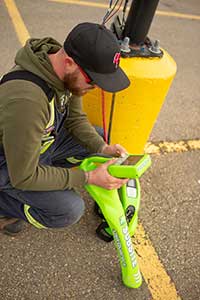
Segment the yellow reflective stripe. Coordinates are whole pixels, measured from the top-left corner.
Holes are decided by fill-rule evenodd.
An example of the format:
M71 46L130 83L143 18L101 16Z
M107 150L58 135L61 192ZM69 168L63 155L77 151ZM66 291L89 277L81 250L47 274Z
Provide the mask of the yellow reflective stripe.
M73 157L69 157L65 159L67 160L67 161L73 164L75 164L83 160L79 160Z
M50 103L49 102L50 110L50 119L46 127L47 128L53 125L54 124L55 114L54 101L54 97Z
M51 145L55 140L54 138L53 140L43 143L43 145L42 145L40 150L40 154L43 154Z
M50 137L51 132L49 132L49 133L44 136L43 135L42 141L44 141L42 145L40 150L40 154L43 154L51 145L55 140L54 136ZM55 112L54 101L54 97L50 103L49 102L50 110L50 119L46 127L46 129L53 125L55 120ZM46 138L46 142L45 140Z
M34 219L30 214L28 210L29 210L30 206L26 204L24 204L24 212L26 217L30 224L31 224L37 228L39 229L43 229L48 228L46 227Z
M50 132L48 133L42 137L42 142L50 141L50 140L54 139L54 137L49 135L52 133Z

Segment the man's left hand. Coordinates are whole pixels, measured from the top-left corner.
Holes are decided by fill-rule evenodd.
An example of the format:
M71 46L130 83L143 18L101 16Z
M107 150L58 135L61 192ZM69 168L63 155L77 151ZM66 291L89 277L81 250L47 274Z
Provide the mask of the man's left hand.
M116 157L121 157L125 156L128 152L126 149L119 144L109 145L106 144L103 148L102 147L101 153L109 155Z

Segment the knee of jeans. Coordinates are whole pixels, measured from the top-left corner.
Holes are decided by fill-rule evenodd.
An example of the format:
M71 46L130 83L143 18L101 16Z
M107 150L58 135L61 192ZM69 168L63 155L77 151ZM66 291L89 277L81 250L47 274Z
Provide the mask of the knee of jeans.
M78 194L72 190L68 191L56 192L49 195L49 201L47 206L39 208L33 207L28 207L28 211L27 215L28 216L28 221L36 227L41 228L41 225L47 228L58 228L67 226L78 222L84 212L85 206L84 202ZM40 224L39 227L34 224Z
M85 207L84 201L80 198L79 197L78 201L74 201L68 209L64 216L64 226L66 226L74 224L78 222L84 213Z
M45 216L45 221L43 217L43 219L45 222L45 226L51 228L59 228L68 226L77 223L80 219L84 213L85 207L84 201L79 197L75 195L71 201L66 203L66 205L62 205L59 210L59 214L57 209L57 212L51 211L51 213Z

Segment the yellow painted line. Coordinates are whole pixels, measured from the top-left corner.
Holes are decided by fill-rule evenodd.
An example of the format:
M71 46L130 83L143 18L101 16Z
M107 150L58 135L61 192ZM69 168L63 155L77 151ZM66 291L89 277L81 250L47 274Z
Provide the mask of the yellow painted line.
M86 1L70 0L50 0L48 1L55 2L64 3L69 4L83 6L91 7L102 8L107 9L108 8L108 4L97 3L93 2ZM189 14L185 14L168 11L161 11L157 10L156 13L156 15L164 16L181 18L186 19L200 20L200 16L196 15Z
M156 11L157 16L158 15L165 16L174 17L186 19L199 20L200 20L200 16L199 15L185 14L173 12L167 11Z
M178 295L174 284L171 279L165 271L163 264L161 263L157 254L153 246L142 225L139 223L136 232L132 240L134 245L134 247L137 253L138 261L143 277L148 286L148 288L152 296L152 300L181 300L180 296Z
M104 4L92 2L86 1L70 0L48 0L51 2L57 2L69 4L82 6L93 7L99 8L103 8L107 9L108 8L108 4Z
M25 25L21 16L17 8L14 0L4 0L6 6L11 19L18 37L19 40L22 45L24 45L27 39L30 37Z
M138 258L142 274L148 286L150 292L152 296L152 300L181 300L176 291L175 286L171 281L159 259L152 244L144 230L144 229L140 223L138 227L133 241L135 245L135 248L138 254ZM25 40L29 38L29 34L26 28L18 10L15 4L14 0L4 0L8 9L10 15L14 26L21 44L24 44ZM20 32L19 30L18 26L20 26Z
M148 142L145 146L145 150L144 148L145 153L152 154L163 154L177 152L175 153L186 152L191 151L200 150L200 140L184 140L186 141L168 142L160 142L154 143Z

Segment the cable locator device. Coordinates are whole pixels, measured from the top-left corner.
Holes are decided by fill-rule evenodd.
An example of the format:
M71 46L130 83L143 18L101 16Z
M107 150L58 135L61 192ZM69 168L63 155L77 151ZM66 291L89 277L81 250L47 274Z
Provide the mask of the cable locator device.
M98 214L101 218L101 223L96 230L98 236L105 241L109 242L113 240L116 248L121 268L123 282L127 287L134 288L138 288L142 283L142 278L133 244L131 238L134 234L138 223L138 214L140 203L140 187L139 178L148 168L151 164L151 160L148 154L140 155L132 155L128 154L124 157L119 157L112 165L108 166L108 172L113 176L120 178L130 178L127 184L125 184L119 189L108 190L99 186L86 183L85 188L95 201L95 204L98 209ZM98 154L84 159L79 168L87 172L94 170L100 165L110 160L111 158L100 156Z

